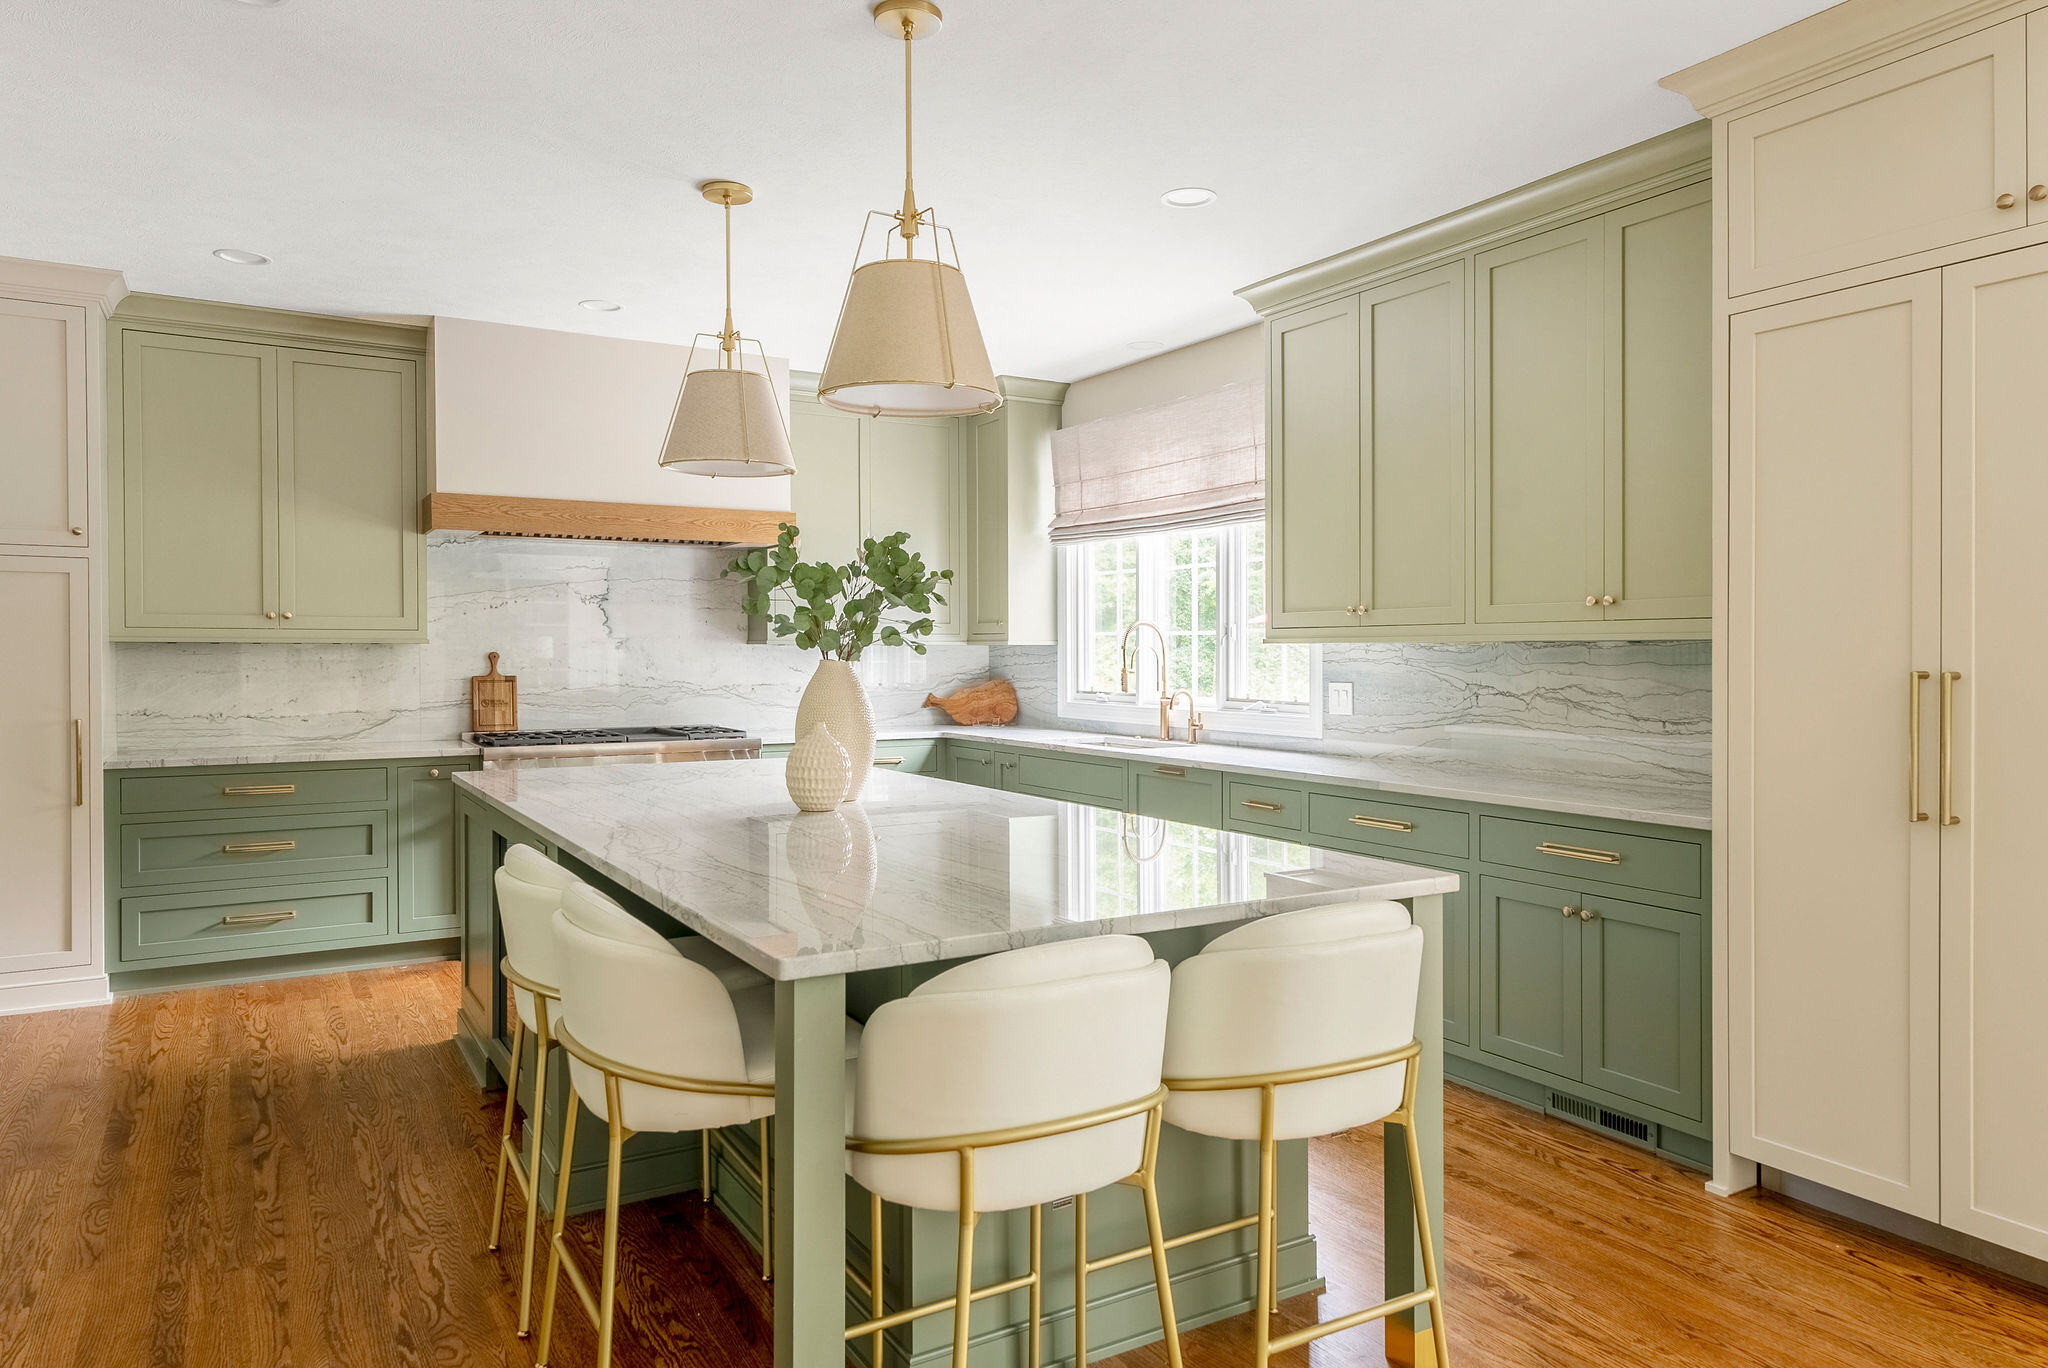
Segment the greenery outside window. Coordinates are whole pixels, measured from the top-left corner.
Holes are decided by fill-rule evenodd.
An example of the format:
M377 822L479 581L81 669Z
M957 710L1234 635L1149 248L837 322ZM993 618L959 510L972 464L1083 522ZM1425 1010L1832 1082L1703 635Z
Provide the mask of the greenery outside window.
M1266 642L1265 529L1263 522L1246 522L1072 543L1061 548L1060 712L1066 718L1156 728L1158 699L1184 689L1193 695L1206 726L1220 732L1316 737L1321 735L1319 647ZM1131 643L1132 670L1126 678L1120 649L1125 631L1139 619L1158 625L1165 640L1165 678L1161 680L1151 632L1140 632Z

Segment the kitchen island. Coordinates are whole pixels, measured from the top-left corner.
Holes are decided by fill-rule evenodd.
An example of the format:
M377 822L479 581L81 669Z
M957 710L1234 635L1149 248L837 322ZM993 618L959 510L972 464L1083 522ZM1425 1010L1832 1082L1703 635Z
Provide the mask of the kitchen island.
M872 774L859 802L829 814L798 814L786 796L780 762L742 761L685 765L496 770L457 777L458 901L463 908L464 993L458 1037L482 1078L506 1071L507 1016L490 875L507 844L531 842L669 934L700 933L776 981L777 1091L773 1142L776 1368L843 1361L849 1255L848 1205L866 1206L843 1174L844 1084L839 1021L908 991L953 960L1073 937L1124 932L1145 935L1166 960L1183 959L1231 923L1359 896L1405 900L1427 937L1416 1033L1424 1044L1417 1110L1430 1208L1441 1228L1441 912L1457 876L1258 835L1131 819L1103 808L886 772ZM1253 1203L1252 1147L1171 1132L1159 1168L1168 1233L1246 1213ZM1177 1250L1172 1272L1184 1326L1239 1313L1252 1306L1250 1244L1228 1237ZM925 1298L952 1278L951 1217L900 1212L885 1279L892 1306ZM1160 1326L1137 1267L1090 1283L1090 1352L1099 1358L1158 1336ZM1315 1252L1306 1227L1306 1145L1282 1147L1280 1282L1284 1296L1316 1289ZM1385 1166L1388 1295L1421 1287L1405 1169L1398 1160ZM994 1298L976 1319L977 1357L1007 1358L1021 1310ZM1022 1224L987 1219L977 1246L983 1281L1022 1256ZM639 1196L694 1185L696 1164L650 1155L630 1189ZM1106 1202L1092 1215L1091 1246L1108 1249L1139 1243L1136 1216ZM909 1364L932 1358L950 1329L943 1315L906 1327L894 1347ZM1047 1300L1048 1359L1070 1357L1072 1309ZM1411 1317L1388 1326L1389 1359L1408 1363L1426 1345ZM1071 1250L1047 1242L1049 1291ZM750 1193L719 1201L747 1229Z

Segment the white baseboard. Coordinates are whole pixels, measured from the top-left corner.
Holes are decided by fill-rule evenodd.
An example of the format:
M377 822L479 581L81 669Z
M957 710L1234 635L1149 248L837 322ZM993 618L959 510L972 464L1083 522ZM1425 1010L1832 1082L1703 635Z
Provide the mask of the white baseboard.
M104 973L63 980L0 986L0 1015L56 1010L85 1006L103 1005L111 1001L109 981Z

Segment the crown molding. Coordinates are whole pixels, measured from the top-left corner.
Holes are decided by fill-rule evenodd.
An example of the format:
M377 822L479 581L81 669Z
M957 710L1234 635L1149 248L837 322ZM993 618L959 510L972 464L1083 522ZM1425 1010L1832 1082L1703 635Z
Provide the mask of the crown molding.
M1711 172L1711 125L1698 121L1398 232L1242 287L1234 292L1265 317L1360 287L1372 278L1422 268L1496 241L1568 222L1707 177Z
M0 257L0 293L15 294L28 293L50 302L81 304L95 307L103 314L111 313L129 293L122 272L16 258Z
M147 329L155 327L194 331L231 340L274 344L282 340L316 345L381 349L416 357L429 351L431 328L141 293L127 296L112 321L118 326Z
M1055 404L1062 404L1069 387L1067 383L1000 374L997 378L998 390L1006 402L1019 401Z
M1663 78L1658 84L1688 98L1700 114L1710 118L1848 73L1852 69L1885 57L1895 51L1987 19L2000 19L2024 13L2039 0L1849 0Z

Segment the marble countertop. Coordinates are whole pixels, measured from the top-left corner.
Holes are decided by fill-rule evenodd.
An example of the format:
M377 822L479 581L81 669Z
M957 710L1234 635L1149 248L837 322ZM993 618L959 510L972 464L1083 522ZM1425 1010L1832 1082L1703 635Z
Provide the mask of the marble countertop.
M101 762L104 769L154 768L338 762L476 756L481 748L458 739L400 742L364 742L344 740L265 740L252 737L211 742L202 740L182 743L175 747L120 747Z
M964 957L1080 936L1228 923L1359 896L1402 898L1455 891L1458 876L1260 837L1125 816L1113 811L887 771L872 774L858 802L826 814L799 814L787 797L781 760L676 765L510 769L457 774L457 784L774 978L795 979Z
M1611 750L1599 741L1549 735L1520 742L1499 734L1460 737L1443 746L1390 746L1363 756L1208 743L1136 748L1103 745L1104 734L1030 728L985 726L943 728L937 733L954 739L1171 764L1188 764L1281 779L1324 779L1356 787L1702 830L1712 826L1710 781L1706 773L1658 775L1600 773L1611 760Z

